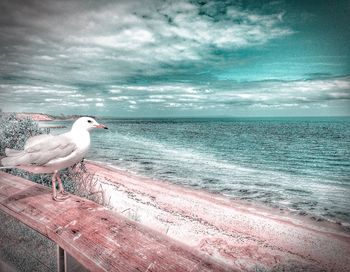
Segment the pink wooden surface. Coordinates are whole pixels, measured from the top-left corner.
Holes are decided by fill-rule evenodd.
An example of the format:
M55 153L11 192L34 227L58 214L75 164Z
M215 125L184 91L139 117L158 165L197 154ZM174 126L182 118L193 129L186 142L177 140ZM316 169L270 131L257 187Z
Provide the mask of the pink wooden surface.
M195 250L171 239L164 235L110 211L94 202L72 195L69 199L63 202L54 202L51 198L51 190L47 188L24 179L0 172L0 209L36 230L52 240L64 249L91 271L205 271L233 271L215 261L209 256L202 254Z

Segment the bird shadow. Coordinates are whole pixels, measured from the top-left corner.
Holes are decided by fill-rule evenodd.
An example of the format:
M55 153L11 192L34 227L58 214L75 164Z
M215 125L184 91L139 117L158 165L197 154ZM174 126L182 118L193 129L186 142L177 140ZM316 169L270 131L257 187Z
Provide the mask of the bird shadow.
M7 204L18 201L28 198L32 197L36 197L40 195L51 194L46 190L48 189L40 187L33 185L35 186L30 186L29 188L22 190L4 199L3 204Z

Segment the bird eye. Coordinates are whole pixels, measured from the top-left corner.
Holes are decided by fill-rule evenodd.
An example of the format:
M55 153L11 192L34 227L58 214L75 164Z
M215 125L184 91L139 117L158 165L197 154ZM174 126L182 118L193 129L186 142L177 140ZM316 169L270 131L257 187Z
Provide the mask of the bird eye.
M88 120L88 123L92 123L92 120Z

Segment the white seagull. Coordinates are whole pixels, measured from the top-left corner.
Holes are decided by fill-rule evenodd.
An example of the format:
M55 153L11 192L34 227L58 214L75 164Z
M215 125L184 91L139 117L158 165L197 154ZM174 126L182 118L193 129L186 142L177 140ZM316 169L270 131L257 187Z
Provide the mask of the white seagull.
M64 190L59 174L59 170L67 168L81 161L86 154L90 146L90 135L89 131L95 128L102 128L107 129L107 127L96 122L93 118L87 117L81 117L75 121L70 131L59 135L44 134L32 137L27 140L24 147L24 150L17 150L6 148L5 152L6 157L1 159L1 162L4 167L0 168L18 168L35 173L53 173L52 180L52 196L55 201L62 201L68 197L68 195ZM56 180L58 181L59 191L56 193Z

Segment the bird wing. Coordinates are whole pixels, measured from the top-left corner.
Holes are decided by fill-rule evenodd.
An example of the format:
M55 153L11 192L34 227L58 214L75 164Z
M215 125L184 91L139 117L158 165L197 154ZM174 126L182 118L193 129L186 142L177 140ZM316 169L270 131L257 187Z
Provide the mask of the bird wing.
M68 137L64 135L59 135L55 136L51 135L47 137L43 137L35 139L30 139L30 143L25 147L24 151L31 156L31 160L30 164L44 165L52 160L65 157L69 155L77 149L76 144Z
M33 146L47 139L49 139L56 136L50 134L42 134L38 135L28 138L25 144L24 149L29 148L31 146Z
M27 165L35 165L42 166L46 164L55 159L67 157L77 149L76 145L70 138L63 134L55 136L51 135L41 135L30 138L26 142L24 150L6 158L2 159L2 164L6 166Z

